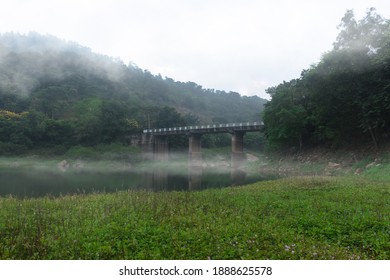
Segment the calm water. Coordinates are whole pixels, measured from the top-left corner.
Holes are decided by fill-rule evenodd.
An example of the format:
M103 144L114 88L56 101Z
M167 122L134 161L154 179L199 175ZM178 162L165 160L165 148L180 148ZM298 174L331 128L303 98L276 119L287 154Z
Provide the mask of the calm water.
M210 188L219 188L262 180L260 175L247 174L244 170L231 171L230 167L218 168L207 166L189 168L187 164L180 163L172 166L160 163L156 166L128 166L122 163L110 163L56 162L22 162L14 161L6 162L2 161L0 165L0 196L37 197L48 195L56 196L68 194L99 192L112 192L131 189L144 189L156 191L189 190L196 190Z

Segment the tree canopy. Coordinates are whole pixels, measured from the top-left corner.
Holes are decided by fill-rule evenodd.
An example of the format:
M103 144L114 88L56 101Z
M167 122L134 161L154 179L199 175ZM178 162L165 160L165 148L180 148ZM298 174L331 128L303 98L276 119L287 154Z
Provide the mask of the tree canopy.
M334 48L323 56L319 63L302 72L300 77L267 90L273 99L266 105L263 116L268 140L274 144L292 146L327 144L335 146L353 142L358 144L369 140L375 146L389 139L390 133L390 21L377 14L372 7L361 20L356 20L353 11L349 10L342 19L339 28L340 32L334 44Z

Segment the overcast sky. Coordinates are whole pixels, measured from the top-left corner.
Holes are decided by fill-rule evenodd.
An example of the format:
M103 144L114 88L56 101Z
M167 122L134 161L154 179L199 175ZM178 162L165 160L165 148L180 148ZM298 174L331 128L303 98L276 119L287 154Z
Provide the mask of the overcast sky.
M373 7L385 18L390 18L390 0L327 0L323 1L303 0L111 0L0 0L0 33L12 32L27 33L31 31L53 35L62 39L76 42L99 53L122 59L127 64L131 62L156 74L160 74L182 82L192 81L205 87L228 91L236 91L244 95L258 95L269 99L265 92L265 88L299 77L302 70L319 61L321 55L330 50L338 34L337 26L347 9L353 9L357 18L362 18L368 8Z

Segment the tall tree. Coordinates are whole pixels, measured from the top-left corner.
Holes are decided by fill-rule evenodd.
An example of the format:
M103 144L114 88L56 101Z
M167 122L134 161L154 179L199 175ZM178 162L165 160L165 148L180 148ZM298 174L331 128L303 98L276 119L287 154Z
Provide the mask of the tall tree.
M290 139L296 139L298 134L303 136L303 142L320 143L329 142L333 144L363 141L369 137L375 147L390 131L390 50L390 21L384 19L376 13L374 9L370 9L364 18L357 22L352 11L347 11L339 27L340 32L334 45L334 49L324 55L319 63L304 71L300 78L270 89L272 99L266 107L264 113L264 119L267 129L269 141L286 141ZM299 99L293 98L300 95Z
M266 134L269 140L285 144L298 146L302 148L308 122L308 115L307 110L305 107L305 97L300 90L298 80L293 80L289 82L285 82L274 88L270 88L266 91L272 98L272 102L267 103L264 113L263 118L266 125Z

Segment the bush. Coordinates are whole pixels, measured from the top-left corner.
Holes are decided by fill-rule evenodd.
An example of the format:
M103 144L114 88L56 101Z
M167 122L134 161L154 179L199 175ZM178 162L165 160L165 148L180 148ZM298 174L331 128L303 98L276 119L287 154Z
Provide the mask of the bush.
M91 159L95 159L98 157L98 153L95 151L93 147L86 147L78 145L73 147L72 147L67 151L65 155L68 157L73 158Z
M16 144L12 143L8 143L0 142L0 155L15 155L22 154L26 152L28 148L24 145Z

